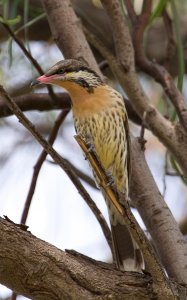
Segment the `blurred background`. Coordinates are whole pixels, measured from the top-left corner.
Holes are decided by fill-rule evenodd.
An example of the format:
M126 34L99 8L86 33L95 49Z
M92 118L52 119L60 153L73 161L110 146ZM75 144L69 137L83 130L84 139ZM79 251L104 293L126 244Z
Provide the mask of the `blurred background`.
M62 249L73 249L98 260L111 262L111 253L98 222L67 176L59 167L52 163L52 159L48 156L40 172L27 221L30 231L38 237ZM18 121L15 116L0 118L0 216L6 215L14 222L19 223L33 174L33 168L42 149L41 147L30 134ZM39 1L16 1L0 0L0 14L24 42L25 46L41 66L45 70L64 57L54 43L49 30L45 14ZM185 181L177 167L173 163L165 148L147 129L144 135L147 141L145 155L149 166L160 191L181 227L186 234L187 208L187 191ZM30 88L30 82L39 75L21 50L0 24L0 82L12 97L28 93L48 92L45 86L35 90ZM71 111L61 127L54 145L55 149L81 171L92 177L88 164L74 138L75 133L72 120ZM146 33L147 53L162 63L165 44L162 19L158 16L153 21L148 32ZM174 113L172 106L163 96L163 92L157 83L144 74L139 73L140 80L151 102L165 115L169 117ZM81 1L72 1L75 8L80 17L87 21L91 21L96 31L99 25L94 20L100 20L106 25L108 21L98 1ZM30 111L24 114L33 122L40 133L47 138L56 118L60 111L54 110L47 112ZM83 181L84 185L108 221L106 206L100 192ZM187 1L177 1L176 8L180 17L180 24L186 24ZM177 56L175 52L172 57L172 63L167 65L174 78L177 74ZM11 295L11 291L0 285L0 299L7 299ZM109 84L123 93L118 84L107 69L106 73L109 77ZM182 39L184 47L184 58L186 63L185 45L187 30L185 26L180 26ZM131 132L137 137L140 133L140 126L130 122ZM137 14L141 9L142 1L133 1ZM112 47L110 34L99 33L107 37L108 47ZM187 99L186 76L184 76L183 93ZM133 210L139 222L144 226L137 212ZM171 8L168 4L168 12L173 19ZM154 1L155 9L161 1ZM20 296L16 299L27 299ZM56 92L62 91L55 87Z

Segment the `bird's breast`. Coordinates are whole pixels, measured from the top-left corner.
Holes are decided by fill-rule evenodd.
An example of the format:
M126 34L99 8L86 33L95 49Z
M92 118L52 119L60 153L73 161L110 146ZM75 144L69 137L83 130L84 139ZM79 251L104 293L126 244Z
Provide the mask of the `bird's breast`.
M75 126L77 134L81 135L84 140L88 143L93 145L96 151L98 157L104 168L112 174L118 187L121 191L128 190L127 184L128 186L127 169L127 132L124 125L126 118L126 113L122 98L119 98L117 92L116 93L112 91L112 93L108 93L108 97L106 100L99 103L99 99L96 98L97 105L91 109L92 106L86 103L84 110L77 110L76 106L73 105L73 113ZM82 103L82 108L84 106Z

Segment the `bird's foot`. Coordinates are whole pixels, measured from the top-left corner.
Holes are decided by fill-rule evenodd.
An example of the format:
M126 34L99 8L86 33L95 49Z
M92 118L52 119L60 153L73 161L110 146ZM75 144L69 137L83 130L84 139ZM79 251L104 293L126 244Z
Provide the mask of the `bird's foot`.
M112 177L110 172L106 172L106 173L108 177L107 187L108 186L110 186L111 187L115 185L114 178Z
M90 144L87 144L88 148L89 149L86 151L91 152L95 151L95 148L93 144L92 143L88 143Z

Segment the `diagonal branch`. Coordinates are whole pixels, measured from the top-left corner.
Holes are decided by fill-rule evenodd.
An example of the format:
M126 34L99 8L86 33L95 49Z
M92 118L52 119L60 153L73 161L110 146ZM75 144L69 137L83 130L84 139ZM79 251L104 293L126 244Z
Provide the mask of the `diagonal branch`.
M42 0L43 7L46 12L52 35L56 42L60 50L62 51L65 58L80 58L86 61L101 77L103 76L99 68L95 58L91 50L82 30L80 21L77 17L72 7L70 0L65 0L61 1L57 0Z
M95 182L90 176L86 174L82 171L73 165L69 160L65 159L63 160L65 160L68 165L69 163L70 168L74 171L79 178L88 184L93 188L98 190L98 187L97 187ZM50 163L56 164L52 161L50 161L48 160L49 164Z
M38 177L44 161L45 161L46 158L48 153L44 150L43 150L40 155L34 167L34 169L30 186L22 214L20 223L23 224L25 224L27 219L30 207L35 190ZM69 111L70 110L65 110L60 113L55 122L48 139L48 143L51 145L53 145L58 133L58 131L61 125L65 119Z
M174 299L173 292L169 284L166 276L163 269L158 260L151 245L143 232L140 227L132 213L129 206L128 201L123 194L120 194L115 185L109 185L109 182L114 182L109 175L107 175L104 169L99 161L95 152L80 136L75 136L76 140L84 152L92 167L99 181L100 186L106 194L108 199L114 206L118 212L124 219L125 223L128 227L132 235L138 244L143 254L149 270L152 276L153 280L153 287L159 298L163 292L166 299ZM161 289L162 291L160 295Z
M124 21L119 5L118 1L114 0L102 0L103 5L107 6L109 15L111 18L112 24L119 18L117 21L122 23L126 29L121 36L121 43L124 47L123 52L121 48L120 54L130 56L121 64L120 60L116 60L115 56L103 45L104 44L85 28L84 30L90 43L95 47L108 62L112 71L125 91L133 106L136 111L142 119L145 113L145 123L147 126L159 139L169 150L175 157L177 159L184 174L187 178L187 136L180 124L176 124L175 126L161 115L158 110L151 105L149 100L142 88L135 70L133 52L132 43L128 41L130 37L127 26ZM113 30L117 30L118 27L113 26ZM115 5L113 10L113 1ZM119 33L114 33L118 35L119 40ZM116 12L117 9L118 15Z
M167 70L163 67L155 62L151 62L145 55L144 51L143 40L145 30L149 22L149 18L151 13L151 2L152 1L148 0L143 2L146 3L140 16L137 18L133 28L133 41L135 53L135 57L137 65L141 68L141 70L153 77L156 81L160 83L165 91L170 100L173 104L176 109L178 115L181 123L187 132L187 106L184 98L180 92L177 88L171 76Z
M131 147L132 153L132 172L130 192L130 196L141 216L151 236L160 258L169 276L176 279L179 282L186 284L187 272L187 245L182 234L181 233L177 223L162 196L156 184L145 159L144 153L141 148L141 145L137 139L132 139Z
M29 51L26 48L23 43L14 33L8 24L1 22L2 25L10 35L20 48L28 59L32 64L38 72L41 75L45 74L44 73L42 69L38 63L33 57ZM55 100L55 96L53 90L51 86L47 86L47 88L51 97Z
M85 201L94 214L96 218L101 226L101 228L111 250L112 248L111 236L109 228L102 214L80 181L75 173L66 162L54 149L41 135L35 128L34 126L28 119L21 111L14 101L10 98L2 86L0 86L0 90L1 98L5 101L6 101L9 107L14 113L19 120L23 125L26 129L27 128L30 132L41 145L45 150L53 159L63 170L67 175L73 183L82 197Z

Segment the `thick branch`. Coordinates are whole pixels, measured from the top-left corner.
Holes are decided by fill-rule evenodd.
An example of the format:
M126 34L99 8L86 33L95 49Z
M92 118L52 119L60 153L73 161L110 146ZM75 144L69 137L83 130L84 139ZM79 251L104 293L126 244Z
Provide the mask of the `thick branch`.
M52 102L50 95L46 93L35 93L37 94L32 93L14 97L13 98L16 103L22 111L30 111L32 110L45 111L57 109L57 110L62 109L70 109L71 107L71 100L68 93L62 92L64 93L55 93L55 101L53 100ZM128 101L125 97L124 100L126 107L129 119L135 123L139 125L141 125L142 121L133 108L130 101ZM12 112L7 105L3 100L0 94L0 118L9 116L13 114Z
M157 295L158 299L161 299L161 295L164 295L166 299L174 299L174 296L164 271L156 256L152 247L150 243L144 233L141 229L130 209L130 207L128 203L128 199L124 197L124 195L119 193L116 188L115 184L109 185L112 180L106 173L103 167L99 161L96 154L94 150L90 150L90 145L86 144L84 140L79 136L75 136L76 140L84 152L98 179L100 187L105 193L110 203L112 203L116 210L123 218L125 223L128 227L133 237L136 241L142 251L143 255L153 279L153 288Z
M30 233L22 230L13 224L0 218L0 282L18 293L35 300L42 300L79 299L83 300L102 299L135 299L139 300L147 299L151 299L153 295L151 287L152 283L151 279L148 275L144 275L132 272L122 272L115 270L113 266L95 261L73 252L64 252L45 242L37 238Z
M0 282L4 285L18 293L34 300L53 300L70 299L75 300L79 299L84 300L105 300L109 299L118 300L146 300L155 298L152 288L152 280L150 276L132 272L122 272L117 270L111 265L95 261L87 257L73 251L63 251L33 236L30 232L21 230L19 227L1 218L0 219ZM185 299L186 289L180 286L173 286L175 293L181 300Z
M71 1L67 0L59 1L61 0L42 0L42 3L47 14L48 19L52 34L60 50L62 51L65 58L81 58L85 60L98 74L102 75L95 59L88 43L81 28L81 24L74 11L71 5Z
M149 0L144 2L147 5L144 5L144 9L142 13L136 20L135 25L133 29L133 38L135 53L136 61L139 67L145 72L151 76L162 85L166 93L176 109L177 113L182 124L187 132L187 106L184 98L177 88L171 76L165 68L161 66L154 62L149 61L145 55L144 50L143 42L144 32L149 21L149 17L151 13L151 1Z
M113 72L117 77L120 83L126 92L133 105L133 106L136 111L141 117L145 116L144 120L146 124L152 131L177 159L179 164L185 175L187 178L187 136L183 129L180 125L176 125L175 127L160 114L153 106L149 104L149 100L142 88L136 73L134 69L134 64L132 60L132 55L130 55L129 59L126 59L126 66L124 69L124 65L125 64L121 65L120 60L116 61L115 57L105 48L101 41L99 41L95 36L85 29L87 35L89 40L94 46L102 55L109 63L110 67ZM112 21L115 21L115 17L112 15L115 13L116 9L120 10L119 4L117 0L102 0L102 2L106 7L110 17ZM120 12L117 16L119 17L118 22L122 22L126 29L121 37L121 43L124 45L130 37L129 33L125 36L127 30L127 26L124 21L123 17ZM125 51L125 49L130 47L133 43L127 43L127 47L124 48L124 53L128 55L130 53ZM115 10L113 10L113 1L115 4ZM128 65L131 61L133 66ZM120 34L115 32L114 34ZM133 54L133 47L132 52Z
M135 139L132 144L132 166L131 187L130 191L133 202L137 208L147 228L150 233L156 248L163 264L167 271L169 276L174 278L179 282L186 283L187 275L187 245L179 229L178 225L161 195L156 185L145 160L144 154L138 141Z
M39 93L33 94L35 93L29 93L31 94L20 95L22 96L17 96L13 98L16 103L22 111L32 111L30 110L46 111L56 109L70 109L71 107L70 98L68 94L69 93L56 93L55 96L55 101L52 101L50 95L46 93ZM0 117L4 117L11 116L13 113L4 100L0 93Z

